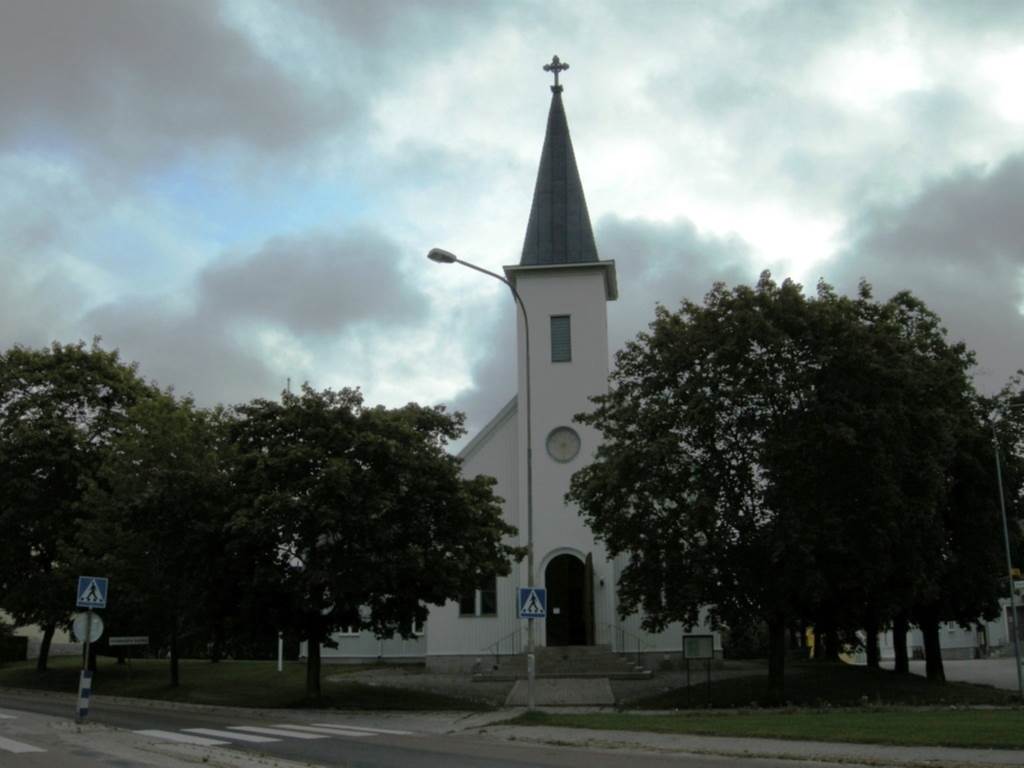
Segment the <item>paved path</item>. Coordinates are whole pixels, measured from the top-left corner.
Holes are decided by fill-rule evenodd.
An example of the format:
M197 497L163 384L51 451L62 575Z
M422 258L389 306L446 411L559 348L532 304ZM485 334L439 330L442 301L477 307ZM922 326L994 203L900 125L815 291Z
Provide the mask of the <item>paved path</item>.
M1018 681L1015 669L1015 658L1002 658L943 661L946 678L949 681L973 683L987 685L1006 690L1018 691ZM925 661L910 661L910 670L913 674L925 676ZM893 661L884 661L882 667L888 669L893 669Z
M444 674L431 672L420 667L398 668L381 667L355 671L348 670L332 679L328 668L327 674L329 679L427 691L466 699L482 701L495 706L525 704L525 693L521 693L522 687L512 682L474 682L468 674ZM687 684L687 673L676 668L656 672L652 678L635 680L611 680L610 695L605 690L609 683L606 679L592 686L585 684L579 688L580 679L563 680L541 678L537 681L553 680L542 684L553 687L543 705L599 705L624 704L668 690L682 687ZM766 674L766 667L760 662L726 661L724 667L712 670L712 682L735 677ZM705 672L695 668L691 676L692 685L704 686Z
M978 766L1024 766L1024 751L927 747L905 747L766 739L681 735L543 727L515 727L498 725L487 729L488 736L495 739L510 739L516 742L553 743L588 749L615 749L621 752L713 756L728 760L722 765L732 765L741 760L783 760L801 768L822 763L919 768L923 766L958 768L972 768Z
M8 690L0 691L5 703L0 728L10 740L45 751L0 754L0 764L7 768L122 768L126 765L182 768L184 761L236 768L297 768L296 762L304 766L359 766L382 768L533 768L540 766L571 768L717 768L734 765L761 768L808 768L841 765L897 766L901 768L987 768L1024 764L1024 751L926 748L657 734L544 727L517 727L500 724L523 710L480 713L366 713L329 711L259 710L202 706L95 698L95 722L81 729L68 721L74 695L32 695Z
M535 699L537 706L566 706L583 705L612 706L616 703L608 678L540 678L535 681ZM518 680L506 699L505 706L526 706L528 702L528 681Z

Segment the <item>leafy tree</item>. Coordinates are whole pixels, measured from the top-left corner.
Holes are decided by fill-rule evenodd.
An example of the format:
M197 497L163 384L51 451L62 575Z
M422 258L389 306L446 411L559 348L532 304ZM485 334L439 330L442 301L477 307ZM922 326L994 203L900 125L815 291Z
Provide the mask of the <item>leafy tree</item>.
M96 340L90 348L81 343L37 349L15 346L0 355L0 532L0 605L20 624L39 624L44 631L37 669L46 670L50 643L57 625L67 622L74 605L75 575L67 559L80 534L79 503L85 482L95 474L112 439L125 427L128 409L154 392L138 376L134 365L123 364L116 351L104 351Z
M399 409L365 408L358 390L316 391L306 385L300 394L284 393L280 403L260 399L241 407L233 432L239 454L237 480L241 503L233 525L248 536L254 552L252 593L259 599L272 626L297 632L307 640L307 695L313 698L320 696L320 644L342 625L355 625L387 637L396 632L410 637L415 624L426 619L426 604L441 604L473 588L484 574L508 574L509 558L523 554L502 541L515 530L502 521L491 478L461 479L458 460L445 451L446 443L462 434L462 416L412 404Z
M83 559L121 585L115 611L111 611L110 623L120 622L132 633L148 634L169 651L170 685L178 686L180 642L185 639L217 626L228 607L226 591L236 588L229 578L231 561L228 531L230 491L223 411L198 410L190 399L177 400L167 392L141 402L127 412L128 423L114 439L85 496L83 506L89 513L90 524L83 532Z
M687 302L674 314L660 307L650 328L617 355L610 393L596 399L596 411L576 417L602 431L605 439L593 464L575 474L569 495L612 552L629 558L619 584L621 611L644 610L646 625L655 630L674 620L693 625L701 605L711 605L711 619L742 627L763 619L769 630L769 671L773 696L781 701L786 628L810 622L833 654L840 637L864 626L871 637L894 616L911 617L937 632L937 617L979 615L991 604L990 580L958 585L958 606L941 602L953 563L984 551L969 531L964 502L950 492L969 483L953 459L968 443L972 389L967 374L973 358L962 345L949 344L936 316L908 292L878 304L865 283L856 298L840 297L824 282L811 300L794 283L775 284L765 272L755 288L714 286L702 305Z
M619 581L620 610L625 614L642 608L646 627L657 630L674 620L695 624L701 606L711 605L711 619L742 627L763 619L769 629L770 675L775 695L781 697L787 624L801 614L806 584L815 582L812 531L788 489L774 481L771 453L812 392L808 382L818 365L805 342L810 315L800 287L788 281L779 286L765 273L755 288L714 286L702 306L685 300L676 314L659 307L650 328L617 354L609 394L596 398L596 411L576 417L600 429L605 437L593 463L574 475L569 496L614 555L625 554L629 560Z

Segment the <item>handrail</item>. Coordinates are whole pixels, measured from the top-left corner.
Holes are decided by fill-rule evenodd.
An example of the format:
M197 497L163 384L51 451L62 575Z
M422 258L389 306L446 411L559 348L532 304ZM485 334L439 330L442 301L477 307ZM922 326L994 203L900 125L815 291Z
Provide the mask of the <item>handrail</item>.
M611 631L614 651L620 654L635 653L638 664L643 652L654 648L653 644L620 625L601 622L597 625Z
M595 625L610 631L612 636L614 652L621 654L634 654L638 663L641 659L641 654L655 648L653 644L631 631L618 624L599 622ZM517 655L523 651L522 628L518 628L481 649L481 654L494 657L494 669L499 668L501 655Z
M508 646L507 655L516 655L521 651L522 647L521 639L522 629L518 628L482 649L482 653L494 656L494 668L496 669L499 665L499 661L503 646Z

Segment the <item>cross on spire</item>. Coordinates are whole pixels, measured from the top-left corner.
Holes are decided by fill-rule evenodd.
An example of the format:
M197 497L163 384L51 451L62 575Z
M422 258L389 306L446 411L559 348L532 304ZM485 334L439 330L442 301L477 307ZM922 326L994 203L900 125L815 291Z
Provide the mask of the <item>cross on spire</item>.
M563 90L561 85L559 85L559 72L569 69L569 64L561 62L558 56L554 54L551 63L543 65L543 71L554 73L554 84L551 88L553 93L559 93Z

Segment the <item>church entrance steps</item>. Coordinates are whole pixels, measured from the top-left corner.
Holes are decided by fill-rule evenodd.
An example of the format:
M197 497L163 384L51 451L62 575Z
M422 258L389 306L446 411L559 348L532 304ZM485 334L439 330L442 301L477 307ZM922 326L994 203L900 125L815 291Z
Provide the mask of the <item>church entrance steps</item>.
M604 679L631 680L646 679L652 676L651 671L615 653L606 645L587 646L554 646L538 647L536 651L536 678L541 679ZM514 655L491 657L482 660L487 666L473 674L474 681L504 681L523 680L527 677L526 653Z
M565 678L538 678L535 683L535 701L538 706L612 706L616 703L608 677L596 678L567 677ZM505 702L505 706L526 706L528 702L527 680L517 680Z

